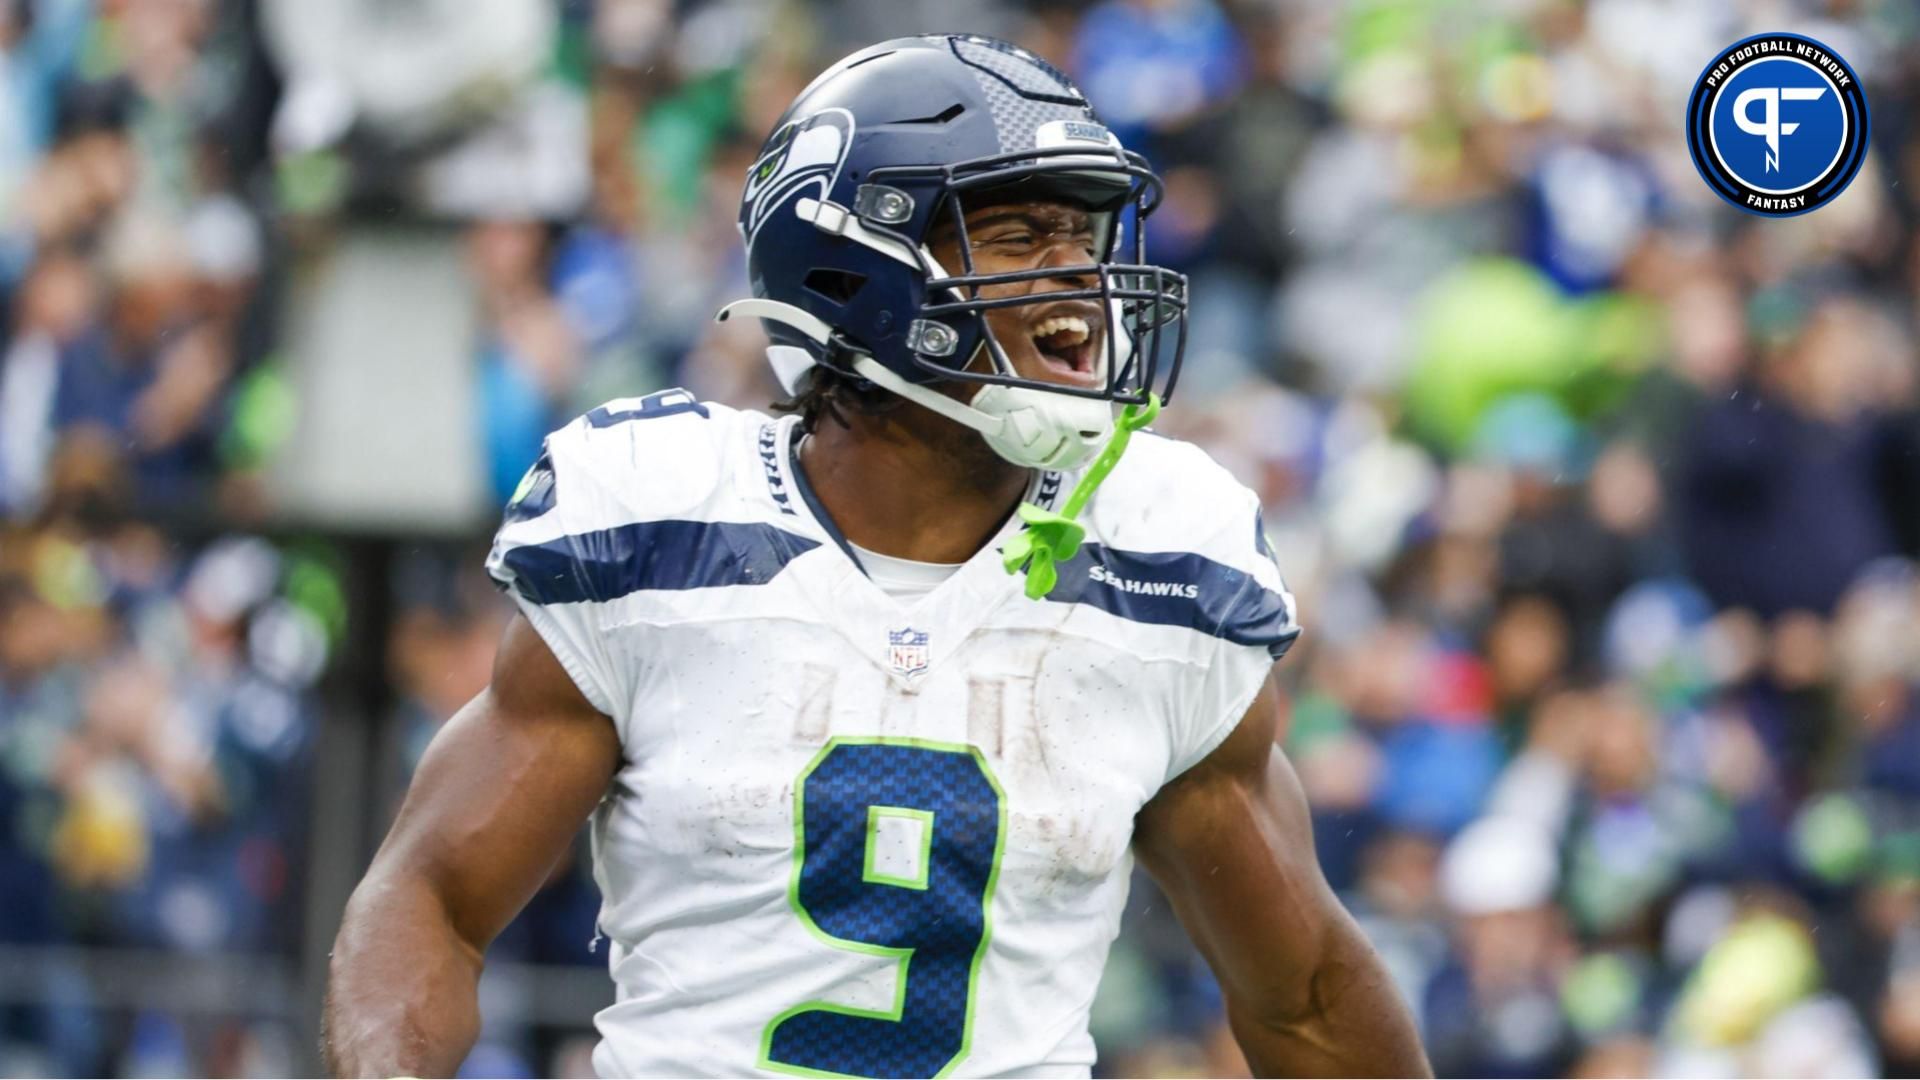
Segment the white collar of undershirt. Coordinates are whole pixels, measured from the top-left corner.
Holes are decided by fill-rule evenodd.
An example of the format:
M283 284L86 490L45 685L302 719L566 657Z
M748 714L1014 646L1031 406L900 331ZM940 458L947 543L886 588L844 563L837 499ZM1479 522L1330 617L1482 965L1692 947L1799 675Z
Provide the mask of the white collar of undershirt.
M848 541L862 567L873 582L894 599L904 601L916 600L928 594L949 578L964 565L921 562L884 555L870 550Z

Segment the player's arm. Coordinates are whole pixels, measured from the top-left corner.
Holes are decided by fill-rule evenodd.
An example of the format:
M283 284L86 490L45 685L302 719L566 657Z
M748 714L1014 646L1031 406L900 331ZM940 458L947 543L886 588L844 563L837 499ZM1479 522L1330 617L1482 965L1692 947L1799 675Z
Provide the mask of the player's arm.
M461 1064L480 1030L476 991L484 950L542 884L610 783L621 757L613 723L588 703L524 616L514 616L498 651L490 687L461 710L432 740L392 829L348 905L332 957L323 1039L328 1069L337 1076L450 1076Z
M1412 1021L1380 960L1328 886L1315 859L1305 798L1292 768L1276 745L1277 695L1270 678L1235 731L1205 759L1165 787L1139 812L1134 847L1214 971L1225 993L1229 1023L1256 1076L1423 1076L1431 1074Z

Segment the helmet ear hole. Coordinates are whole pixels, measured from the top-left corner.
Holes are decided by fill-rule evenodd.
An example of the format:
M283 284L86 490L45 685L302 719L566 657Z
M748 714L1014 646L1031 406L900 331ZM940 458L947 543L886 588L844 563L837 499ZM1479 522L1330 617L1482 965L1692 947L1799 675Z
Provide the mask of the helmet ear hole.
M817 268L808 273L801 284L805 289L836 305L844 305L850 302L866 282L866 275L843 270L827 268Z

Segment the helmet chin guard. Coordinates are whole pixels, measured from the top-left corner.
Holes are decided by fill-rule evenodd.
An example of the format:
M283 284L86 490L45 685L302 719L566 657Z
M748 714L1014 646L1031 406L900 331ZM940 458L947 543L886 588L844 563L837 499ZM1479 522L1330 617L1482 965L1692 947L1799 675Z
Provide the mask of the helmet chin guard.
M1082 465L1103 447L1113 432L1112 405L1106 401L1066 396L1026 387L987 385L976 394L971 405L977 412L1001 417L998 433L982 433L992 450L1017 465L1068 472Z

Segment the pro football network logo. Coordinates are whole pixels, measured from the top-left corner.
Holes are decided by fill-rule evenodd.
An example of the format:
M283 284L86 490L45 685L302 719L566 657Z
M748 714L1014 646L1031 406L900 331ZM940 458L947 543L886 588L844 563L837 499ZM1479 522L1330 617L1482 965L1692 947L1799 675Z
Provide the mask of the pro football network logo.
M1691 158L1705 181L1723 199L1745 211L1764 216L1787 217L1809 212L1838 196L1856 176L1865 158L1869 128L1868 105L1854 69L1823 43L1800 34L1770 33L1748 37L1730 46L1708 62L1689 99L1686 127Z
M925 673L929 664L929 633L908 627L900 630L888 632L888 657L891 670L900 675L910 677Z

